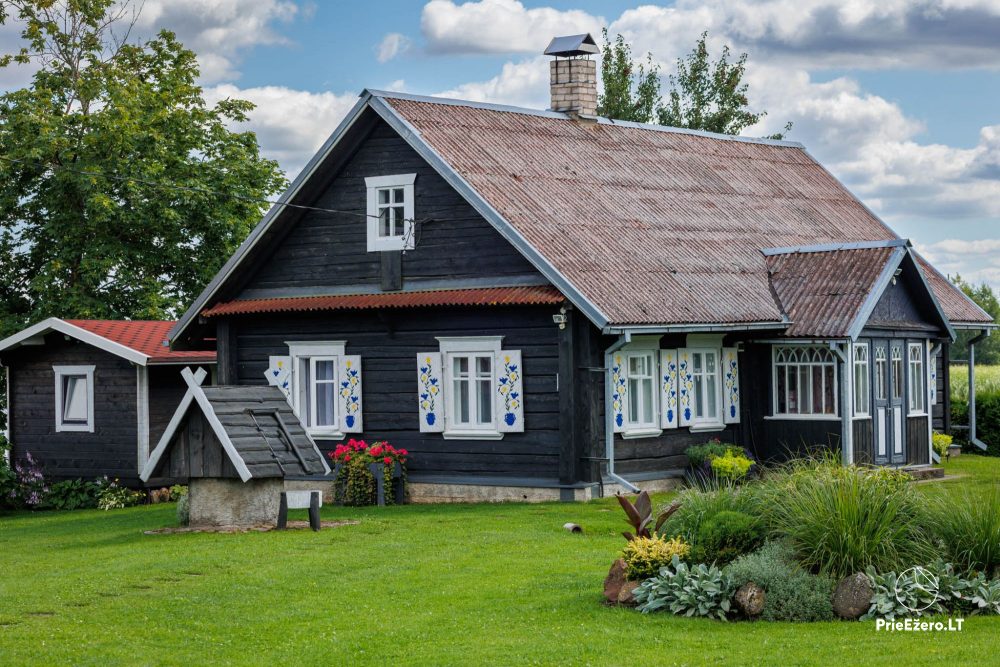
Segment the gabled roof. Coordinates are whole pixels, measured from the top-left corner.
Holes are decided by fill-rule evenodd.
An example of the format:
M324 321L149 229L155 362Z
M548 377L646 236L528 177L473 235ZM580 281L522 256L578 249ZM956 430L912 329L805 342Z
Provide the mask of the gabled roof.
M916 267L908 241L899 239L890 241L768 249L763 250L774 295L792 323L781 335L793 337L857 339L868 322L877 304L904 261L910 261L909 266ZM917 267L912 271L936 311L936 318L950 337L954 339L954 332L933 291Z
M201 387L205 372L195 374L186 368L181 372L188 388L159 442L151 454L139 478L147 482L168 462L172 449L182 444L181 429L189 418L200 413L208 423L214 436L242 480L285 477L291 475L328 474L330 467L293 412L284 395L276 386L221 386Z
M940 300L942 308L949 319L958 328L978 328L983 325L994 325L993 318L954 285L925 259L918 253L914 252L914 256L925 278ZM957 292L962 298L951 298Z
M0 341L0 352L23 345L37 344L43 336L51 332L58 332L71 337L142 366L150 365L184 363L214 363L216 358L215 351L175 351L167 347L167 337L175 321L78 320L72 319L48 318Z
M774 247L898 240L897 236L798 143L732 136L601 119L580 123L563 113L366 90L353 110L290 187L282 201L292 202L359 118L373 111L386 122L556 287L597 326L609 331L632 327L689 328L694 324L715 328L785 328L789 324L770 292L767 266L761 250ZM274 207L178 323L171 335L175 340L213 298L265 232L282 218L282 206ZM931 282L939 301L947 304L968 299L945 280Z
M512 286L504 287L445 290L402 291L377 294L364 294L255 299L246 299L216 304L201 313L206 318L224 315L241 314L399 308L414 308L439 306L553 305L566 301L559 291L549 286Z

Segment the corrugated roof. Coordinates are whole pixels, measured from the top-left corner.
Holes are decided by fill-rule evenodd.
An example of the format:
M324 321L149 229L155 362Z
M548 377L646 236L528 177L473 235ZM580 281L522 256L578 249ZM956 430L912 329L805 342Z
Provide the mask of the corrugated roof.
M792 322L783 335L798 337L843 337L848 335L869 295L876 286L884 268L894 253L905 251L892 247L883 247L820 252L794 252L767 256L766 261L775 295Z
M72 319L64 321L70 324L136 351L149 357L149 363L215 362L216 351L174 351L166 346L169 331L174 325L175 321L135 321L113 320L81 320Z
M988 324L993 322L992 318L954 285L918 253L914 252L917 262L927 281L936 295L945 314L953 324Z
M799 145L786 142L754 141L631 124L575 122L553 114L527 113L453 101L441 102L383 93L383 100L489 204L614 324L752 323L781 320L781 311L769 293L766 264L759 251L763 248L896 239L896 235ZM931 282L937 298L956 312L968 310L968 299L946 281Z
M241 300L220 303L202 312L205 317L240 314L393 308L413 308L437 306L483 306L560 304L566 300L553 286L515 286L507 287L452 290L435 290L370 294L319 296Z

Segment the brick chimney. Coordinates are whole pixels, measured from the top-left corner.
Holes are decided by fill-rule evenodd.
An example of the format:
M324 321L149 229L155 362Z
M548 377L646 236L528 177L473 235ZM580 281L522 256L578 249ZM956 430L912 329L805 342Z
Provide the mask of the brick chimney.
M590 59L590 55L599 53L599 49L590 34L554 38L544 53L556 57L550 64L551 110L578 116L595 116L597 108L597 84L596 61Z

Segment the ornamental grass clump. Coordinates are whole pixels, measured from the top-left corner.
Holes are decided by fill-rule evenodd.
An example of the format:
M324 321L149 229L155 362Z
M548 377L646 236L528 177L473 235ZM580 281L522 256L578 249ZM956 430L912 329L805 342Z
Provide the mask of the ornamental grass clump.
M686 560L691 550L690 546L679 538L666 539L659 536L637 537L627 542L622 554L625 565L626 578L631 581L640 581L656 575L664 567L670 565L675 555L682 561Z
M919 495L903 474L886 469L872 469L820 462L812 464L796 464L764 486L772 531L775 536L788 540L798 559L805 567L838 578L873 568L878 572L901 571L913 565L930 562L936 554L922 522L926 499Z
M758 514L757 491L752 485L738 487L707 482L700 488L690 488L682 491L674 502L679 508L663 525L659 532L667 537L680 536L688 543L693 545L698 542L700 526L721 512L730 511L754 515Z
M988 576L1000 576L1000 504L1000 487L993 485L987 490L970 493L942 495L930 501L926 508L929 528L942 547L945 559L953 563L965 572L984 572Z
M406 449L398 449L383 441L376 442L371 445L362 440L351 439L345 444L339 445L329 456L340 468L336 481L336 493L338 501L350 506L362 506L377 504L377 482L371 468L372 464L383 467L384 499L387 505L395 502L395 484L405 485L405 466L408 453ZM401 470L401 476L395 479L393 475L397 462Z

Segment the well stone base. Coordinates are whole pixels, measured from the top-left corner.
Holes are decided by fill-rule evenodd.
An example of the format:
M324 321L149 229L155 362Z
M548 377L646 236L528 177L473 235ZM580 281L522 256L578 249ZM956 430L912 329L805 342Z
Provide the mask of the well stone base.
M280 479L252 479L245 483L238 479L218 478L196 478L189 481L189 525L193 527L210 526L250 526L264 524L273 525L277 523L280 501L280 494L284 489L284 482Z

